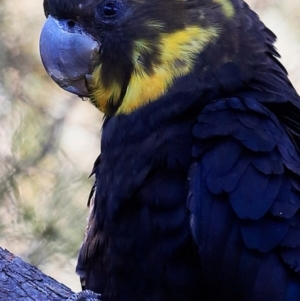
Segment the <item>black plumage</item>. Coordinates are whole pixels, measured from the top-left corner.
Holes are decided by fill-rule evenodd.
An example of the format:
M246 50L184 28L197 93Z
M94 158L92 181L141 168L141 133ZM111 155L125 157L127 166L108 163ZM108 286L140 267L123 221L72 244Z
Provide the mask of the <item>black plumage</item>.
M101 154L94 167L95 182L89 202L91 210L85 237L80 251L77 269L86 289L101 293L103 301L233 301L291 301L300 299L300 171L299 136L300 99L287 77L287 72L278 60L279 55L274 48L275 36L259 19L257 15L242 0L164 0L127 0L87 1L44 0L46 14L62 22L71 20L100 45L99 55L85 83L92 102L106 114L101 141Z

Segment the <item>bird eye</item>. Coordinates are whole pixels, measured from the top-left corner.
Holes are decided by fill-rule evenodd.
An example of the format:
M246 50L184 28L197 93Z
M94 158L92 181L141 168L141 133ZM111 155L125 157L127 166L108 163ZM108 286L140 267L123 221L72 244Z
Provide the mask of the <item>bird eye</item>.
M116 3L112 2L108 2L104 4L102 8L102 13L103 11L104 16L108 17L112 17L116 15L118 11L118 7L117 7Z
M122 1L116 0L104 0L97 6L95 15L97 22L106 24L106 26L110 25L114 26L115 23L118 22L126 10L126 8L123 4Z

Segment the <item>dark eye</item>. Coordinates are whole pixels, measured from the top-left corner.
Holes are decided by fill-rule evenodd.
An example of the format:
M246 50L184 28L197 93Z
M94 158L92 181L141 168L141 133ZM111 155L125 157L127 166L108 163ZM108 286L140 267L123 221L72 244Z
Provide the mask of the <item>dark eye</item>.
M121 0L102 0L100 4L97 6L95 15L96 19L99 24L104 23L108 26L110 25L114 26L117 22L121 20L126 10L126 8Z
M116 15L118 11L118 7L117 7L116 3L112 2L109 2L105 3L102 7L102 11L104 16L108 17L112 17Z

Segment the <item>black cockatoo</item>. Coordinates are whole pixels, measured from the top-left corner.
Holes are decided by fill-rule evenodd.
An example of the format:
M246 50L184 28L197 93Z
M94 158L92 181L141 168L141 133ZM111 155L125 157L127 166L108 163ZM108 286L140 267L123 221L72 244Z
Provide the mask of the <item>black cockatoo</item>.
M276 38L243 0L44 0L44 8L47 19L41 34L40 47L43 63L50 76L63 88L83 98L88 98L105 116L101 141L101 153L94 166L95 181L90 200L91 211L85 236L79 255L77 271L85 288L101 295L103 301L300 301L300 99L287 77L287 72L278 60L279 56L273 45Z

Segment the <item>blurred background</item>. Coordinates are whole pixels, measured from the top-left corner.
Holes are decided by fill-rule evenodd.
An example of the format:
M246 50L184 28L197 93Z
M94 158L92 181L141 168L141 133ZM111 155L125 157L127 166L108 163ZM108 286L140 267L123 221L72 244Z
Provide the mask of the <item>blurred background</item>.
M45 19L42 6L42 0L0 0L0 174L0 245L34 265L75 291L80 290L79 281L74 271L77 253L81 243L85 227L85 220L88 213L86 203L93 180L88 178L94 161L99 153L100 130L103 116L91 105L65 92L56 86L44 71L39 55L39 34ZM278 36L277 47L282 56L282 61L289 72L292 83L300 92L300 0L248 0L249 5L259 13L260 17Z

